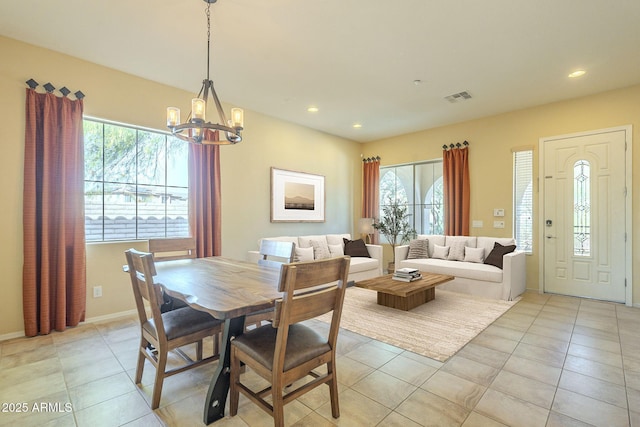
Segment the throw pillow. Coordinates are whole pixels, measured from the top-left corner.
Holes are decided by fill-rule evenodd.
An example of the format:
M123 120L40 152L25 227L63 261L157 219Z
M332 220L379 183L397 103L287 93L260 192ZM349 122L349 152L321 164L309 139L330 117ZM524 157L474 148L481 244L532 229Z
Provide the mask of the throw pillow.
M428 239L415 239L410 241L409 246L409 250L408 254L407 259L424 259L428 258Z
M433 258L440 259L444 259L446 260L448 256L450 248L448 246L444 246L434 245L434 247Z
M313 249L314 255L314 259L318 260L323 259L330 258L331 255L326 239L309 239L309 244Z
M344 256L344 252L343 247L340 243L336 245L328 245L329 249L330 252L332 257L337 257Z
M464 260L466 262L483 263L484 259L484 248L479 248L465 247L465 251Z
M503 246L496 242L493 249L489 254L484 261L484 265L485 264L493 265L501 269L503 268L503 256L516 250L516 246L514 245Z
M458 240L452 242L450 246L449 253L447 259L455 261L463 261L465 256L465 242L462 240Z
M370 258L370 256L363 239L351 240L343 238L344 244L344 255L355 257L366 257Z
M314 251L313 247L310 247L304 248L296 246L295 249L295 253L294 262L298 262L313 261L314 259Z

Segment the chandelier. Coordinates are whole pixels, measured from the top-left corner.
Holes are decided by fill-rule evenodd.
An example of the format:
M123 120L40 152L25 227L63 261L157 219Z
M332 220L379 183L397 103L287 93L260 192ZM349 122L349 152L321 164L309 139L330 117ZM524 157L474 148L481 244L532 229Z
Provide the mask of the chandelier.
M243 129L243 110L239 108L231 108L231 119L227 121L226 117L214 88L213 82L210 78L210 36L211 32L210 15L210 6L218 0L204 0L207 4L206 12L207 20L207 75L197 96L191 100L191 111L185 123L180 123L180 109L175 107L167 107L167 125L173 135L187 142L199 144L214 144L218 145L229 144L236 144L242 140L241 133ZM206 118L207 106L210 95L213 99L220 123L213 123ZM217 137L219 133L224 132L226 140Z

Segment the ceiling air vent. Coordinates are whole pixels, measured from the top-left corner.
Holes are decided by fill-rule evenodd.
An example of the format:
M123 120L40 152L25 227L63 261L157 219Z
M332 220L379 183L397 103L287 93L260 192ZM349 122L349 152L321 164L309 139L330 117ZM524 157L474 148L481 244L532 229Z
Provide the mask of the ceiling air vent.
M445 99L450 102L453 103L470 99L472 98L470 94L466 91L461 91L463 92L456 93L445 97L444 99Z

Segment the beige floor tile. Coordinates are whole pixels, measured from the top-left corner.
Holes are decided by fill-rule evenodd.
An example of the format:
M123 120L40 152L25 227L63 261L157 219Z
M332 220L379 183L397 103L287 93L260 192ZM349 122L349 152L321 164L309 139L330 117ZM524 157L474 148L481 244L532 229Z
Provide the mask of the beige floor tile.
M331 427L335 425L330 421L315 412L311 412L310 414L299 420L295 423L290 426L294 427Z
M604 331L618 331L617 325L617 321L615 317L607 318L591 316L583 316L579 315L576 319L576 325L586 326L587 327Z
M640 412L636 412L632 411L630 413L630 423L631 427L640 427Z
M558 384L561 375L562 369L550 366L543 362L512 355L505 364L503 370L504 371L510 372L548 384L554 386Z
M252 427L273 427L273 420L269 414L268 414L256 405L251 402L239 407L238 414L235 418L240 418L248 425ZM312 410L303 404L297 401L293 401L284 406L284 419L287 426L295 424L312 413ZM331 412L329 408L329 417L331 417ZM342 397L340 402L342 405ZM202 408L199 412L202 413Z
M470 342L457 353L457 355L491 366L498 369L502 368L510 356L510 353L507 353L496 350Z
M586 375L614 383L620 385L624 385L624 374L622 369L609 365L570 355L568 355L564 366L564 370L568 370Z
M135 386L129 377L123 372L91 382L75 387L69 388L69 395L75 411L81 410L86 408L113 398L136 390Z
M633 410L640 412L640 391L632 389L627 389L627 393L628 403L630 409Z
M383 419L379 425L386 427L421 427L421 425L403 416L396 412L391 412L387 417Z
M51 335L46 335L44 336L38 336L29 338L23 337L0 342L0 355L2 357L36 350L54 345L53 339Z
M0 370L7 369L29 364L40 361L57 357L57 352L55 347L52 343L51 345L45 345L36 349L26 350L10 354L4 355L0 358Z
M337 425L344 426L355 427L376 425L392 412L390 409L367 397L351 389L346 389L340 396L340 418L334 419L331 414L331 408L330 403L327 403L316 410L318 414Z
M524 334L524 332L502 326L496 325L489 325L480 335L488 334L492 336L496 336L514 341L520 341Z
M619 385L606 381L570 371L564 370L558 387L615 405L623 408L627 408L627 393L624 386Z
M424 364L409 358L403 353L382 366L379 371L386 373L412 385L419 386L432 376L438 369Z
M361 363L345 356L339 356L336 361L337 367L337 374L338 382L349 387L361 380L375 370L372 367Z
M605 364L621 368L623 367L622 355L619 353L615 353L603 350L597 348L584 346L576 343L571 343L568 350L568 354L579 357L591 360Z
M564 342L570 342L572 332L560 329L549 327L538 322L538 318L532 325L527 332L528 333L544 336L550 338Z
M63 369L64 377L68 387L72 388L92 381L114 375L118 373L125 372L123 367L111 353L110 356L105 358L101 358L95 361L89 359L84 363L77 361L73 361L73 363L67 363L68 359L61 359Z
M383 372L375 371L351 387L352 389L377 402L389 408L394 409L412 393L417 387Z
M445 364L443 362L428 358L428 357L414 353L409 351L404 351L406 352L401 353L401 356L405 357L423 364L437 369L441 368Z
M406 417L423 426L458 426L462 424L470 411L445 399L421 389L418 389L396 409L396 412Z
M561 414L551 411L548 419L546 427L593 427L592 424L588 424L565 415Z
M463 427L509 427L501 423L481 414L476 412L472 412L467 418L462 426Z
M421 387L421 388L469 410L473 409L480 399L485 391L486 387L448 373L440 371L435 374L425 383Z
M520 343L514 351L513 355L534 360L543 362L551 366L560 368L564 365L565 353L551 350L525 343Z
M593 338L610 341L617 343L621 342L620 341L620 337L617 331L605 331L584 326L580 325L576 325L573 331L574 334L580 335Z
M473 382L480 385L487 386L490 384L499 372L499 370L490 366L468 359L458 356L453 356L441 369L441 370Z
M571 337L571 342L577 344L598 349L601 350L621 354L621 347L620 343L604 339L592 337L575 333Z
M539 347L544 348L560 353L566 353L569 345L569 341L562 341L550 337L527 332L522 338L521 342L525 343Z
M119 426L135 420L151 413L151 411L148 405L137 391L133 391L76 412L75 414L78 427L84 427Z
M544 326L566 332L571 332L573 329L575 324L576 314L561 308L545 307L540 313L532 325Z
M628 426L629 422L629 418L628 411L613 405L573 392L558 388L552 407L552 410L570 417L595 426L611 427L618 426Z
M640 373L640 358L637 354L635 355L629 355L625 354L623 357L623 363L624 369L626 369L634 371L639 371Z
M551 406L556 387L533 379L506 371L501 371L492 383L490 388L510 395L548 410Z
M399 354L382 348L371 343L367 343L361 345L344 356L377 369L388 362Z
M199 426L204 426L203 419L204 402L200 396L190 396L180 401L163 407L155 411L156 416L161 420L162 424L168 427ZM248 427L249 425L239 416L230 417L226 410L226 416L212 424L213 426L232 427ZM271 421L270 416L263 412L265 421Z
M517 341L501 337L487 333L476 336L471 342L471 343L489 348L505 353L512 353L517 346L519 342Z
M123 425L125 427L163 427L163 423L160 421L156 415L152 413L139 418Z
M628 369L624 371L625 375L626 386L629 388L636 390L640 390L640 371L636 371L628 370Z
M56 426L75 426L73 415L74 408L70 401L66 390L58 392L44 395L33 400L29 400L21 397L17 399L3 400L0 415L0 426L40 427L45 425Z
M485 393L475 409L475 411L487 416L509 426L536 427L541 426L545 426L549 411L543 408L509 395L490 388Z

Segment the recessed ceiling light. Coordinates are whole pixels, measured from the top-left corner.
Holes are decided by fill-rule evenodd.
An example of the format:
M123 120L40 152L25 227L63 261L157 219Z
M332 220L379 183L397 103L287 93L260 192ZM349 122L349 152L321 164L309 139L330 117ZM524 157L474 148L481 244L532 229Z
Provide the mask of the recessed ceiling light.
M355 123L351 126L354 128L359 129L357 128L362 128L362 124L358 123Z
M586 74L586 71L584 70L576 70L568 75L569 78L575 78L580 77Z
M318 107L314 106L309 106L307 109L308 112L313 113L317 112L319 111Z

